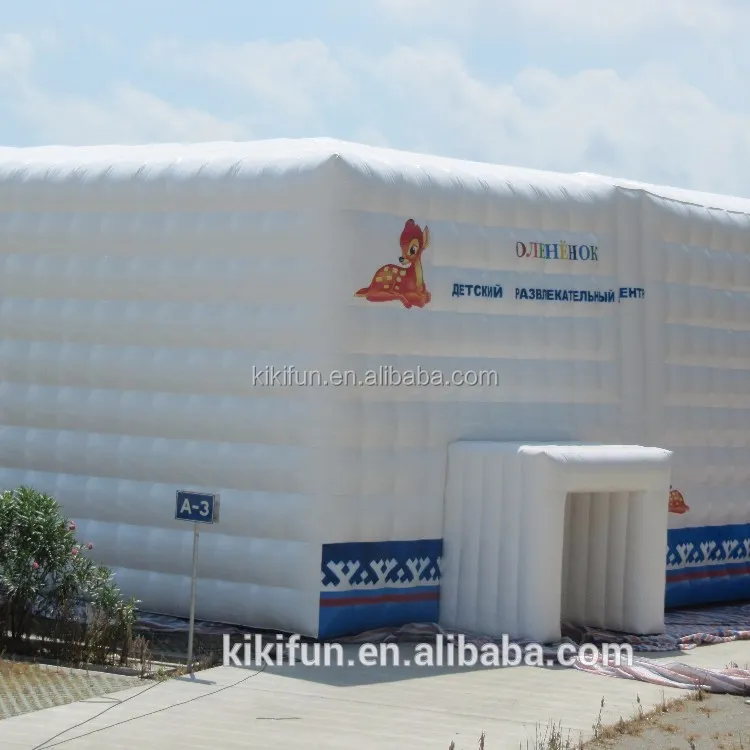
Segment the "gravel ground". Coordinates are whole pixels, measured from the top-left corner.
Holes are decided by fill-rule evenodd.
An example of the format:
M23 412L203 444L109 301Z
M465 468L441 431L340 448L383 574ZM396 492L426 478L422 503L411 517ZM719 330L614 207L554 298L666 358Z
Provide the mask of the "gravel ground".
M22 714L101 696L137 686L143 682L139 677L31 663L0 658L0 720ZM187 657L188 633L143 633L150 642L152 658L156 661L179 662ZM221 662L223 640L219 636L208 636L196 634L194 648L197 668L205 668Z
M750 706L746 698L724 695L708 695L702 700L686 700L670 707L668 711L651 718L645 718L639 722L631 722L624 731L611 739L591 742L587 747L611 750L750 750Z
M12 661L0 659L0 719L100 696L105 695L136 686L142 682L139 678L109 673L89 672L82 670Z

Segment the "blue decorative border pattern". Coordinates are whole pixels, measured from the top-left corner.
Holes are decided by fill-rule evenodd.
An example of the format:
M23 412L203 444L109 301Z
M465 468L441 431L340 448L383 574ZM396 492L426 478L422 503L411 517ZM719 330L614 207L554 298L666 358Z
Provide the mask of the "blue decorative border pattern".
M441 539L391 542L345 543L324 544L322 548L319 623L319 638L334 638L382 627L396 627L414 622L437 622L439 613L440 583L443 543Z
M710 526L676 529L670 529L668 533L666 607L676 607L750 599L750 523L719 526Z
M322 545L318 637L322 639L340 637L383 627L397 627L414 622L438 622L443 541L438 539L394 542L338 543ZM750 523L719 526L707 526L669 530L666 559L667 579L665 603L670 608L750 599Z

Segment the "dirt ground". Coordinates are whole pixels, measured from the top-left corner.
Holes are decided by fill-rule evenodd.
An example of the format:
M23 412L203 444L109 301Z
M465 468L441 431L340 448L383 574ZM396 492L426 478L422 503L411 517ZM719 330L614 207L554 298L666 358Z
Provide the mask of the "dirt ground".
M674 703L654 715L645 716L639 720L635 718L618 727L602 729L603 738L589 743L584 747L600 750L750 750L750 705L747 698L724 695L705 695L700 700L690 699Z

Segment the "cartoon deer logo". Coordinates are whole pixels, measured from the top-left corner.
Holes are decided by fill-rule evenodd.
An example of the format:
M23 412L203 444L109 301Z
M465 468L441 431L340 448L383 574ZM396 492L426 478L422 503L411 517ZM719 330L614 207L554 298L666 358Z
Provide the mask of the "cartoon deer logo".
M400 301L405 308L417 307L422 308L430 302L432 296L425 286L421 258L424 251L429 245L429 230L426 225L423 231L412 218L406 222L400 237L401 256L399 260L400 265L385 265L375 273L369 286L356 291L355 297L364 298L371 302L379 302Z
M686 503L682 494L679 490L675 489L670 484L669 503L669 512L675 514L683 514L689 511L690 507Z

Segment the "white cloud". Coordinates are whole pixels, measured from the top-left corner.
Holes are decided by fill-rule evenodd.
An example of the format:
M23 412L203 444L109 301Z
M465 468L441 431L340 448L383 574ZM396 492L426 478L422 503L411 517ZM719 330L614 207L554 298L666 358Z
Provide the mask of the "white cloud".
M158 64L161 78L171 70L192 83L193 97L215 97L221 83L230 94L220 104L229 115L220 117L205 106L180 106L132 86L113 86L92 99L61 96L38 87L34 79L34 47L21 37L0 37L0 71L5 109L15 114L33 142L80 143L219 140L284 135L328 135L432 153L561 171L588 171L707 190L750 195L750 110L739 96L728 97L716 84L693 85L679 69L651 63L627 74L613 69L586 68L568 75L528 67L512 77L479 76L470 69L461 53L444 41L399 47L384 56L359 51L350 58L335 54L321 42L254 43L242 46L211 44L192 50L177 43L163 44L151 51L150 62ZM724 55L720 63L728 76L742 70ZM708 88L727 101L722 105L704 93ZM487 0L470 0L475 6Z
M596 171L630 178L671 183L701 189L750 194L750 116L723 111L702 92L666 68L653 67L627 77L612 70L585 70L565 78L547 70L526 69L507 83L495 84L473 76L458 53L437 45L429 48L400 48L374 66L375 80L393 98L387 110L409 114L398 120L402 144L425 151L438 151L462 157L562 171ZM393 139L394 132L385 128L385 133Z
M745 0L466 0L460 3L443 0L376 0L376 5L390 17L412 24L444 26L451 29L492 28L506 29L515 23L524 22L541 28L607 35L620 35L624 33L651 29L677 27L722 33L740 28L750 20L750 11ZM561 38L560 43L563 48L566 41Z
M115 86L100 99L94 100L58 95L40 88L34 80L35 46L28 38L18 35L0 36L0 84L3 88L3 103L23 124L24 128L31 131L35 142L51 142L68 144L133 143L148 141L197 141L247 138L250 134L246 128L238 124L224 121L198 109L173 105L153 95L127 85Z
M0 86L6 87L17 85L19 81L26 78L32 70L34 59L34 52L30 41L21 35L13 34L0 35Z
M15 108L35 130L40 141L77 145L111 143L132 143L176 141L181 142L243 139L249 137L249 131L240 125L222 120L198 109L175 106L152 95L129 86L117 87L100 102L78 98L57 97L37 90L27 89L19 97Z
M513 0L521 16L529 21L546 23L552 26L574 27L584 31L619 34L626 32L661 28L673 31L677 28L723 33L737 27L737 23L748 18L747 9L734 0L618 0L570 0L564 3L553 0Z
M278 117L286 117L301 121L314 117L323 105L334 104L343 100L350 91L350 80L343 68L332 56L327 46L319 40L299 40L273 44L261 41L235 46L211 43L194 48L173 42L157 44L152 51L152 60L161 66L243 94L246 98L242 103L249 109L268 108Z

